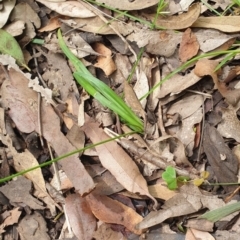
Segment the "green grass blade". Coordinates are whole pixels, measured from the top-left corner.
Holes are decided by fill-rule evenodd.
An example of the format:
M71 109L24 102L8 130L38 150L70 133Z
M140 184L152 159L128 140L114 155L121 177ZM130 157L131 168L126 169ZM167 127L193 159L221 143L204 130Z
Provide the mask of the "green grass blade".
M131 126L133 130L139 131L143 131L143 123L133 112L117 94L113 91L106 85L96 78L92 77L95 81L93 85L91 81L89 81L89 77L87 80L88 75L83 74L83 75L77 72L73 74L78 83L93 97L100 102L103 106L107 107L120 116L121 119L130 126ZM101 82L99 84L103 84L104 88L99 91L98 90L99 86L97 82Z
M199 217L199 218L203 218L208 220L212 222L215 222L223 218L224 217L229 215L235 212L240 210L240 202L236 202L238 203L229 204L223 207L207 212Z

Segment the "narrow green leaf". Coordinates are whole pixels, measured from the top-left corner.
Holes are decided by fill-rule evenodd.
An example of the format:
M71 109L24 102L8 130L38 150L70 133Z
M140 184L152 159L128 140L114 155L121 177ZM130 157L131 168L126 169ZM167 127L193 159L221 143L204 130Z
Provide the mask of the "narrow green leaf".
M139 117L135 115L131 108L124 102L122 98L117 95L113 90L104 83L92 75L83 64L70 50L66 45L63 39L60 28L58 31L58 36L59 44L61 48L64 53L69 59L74 66L76 71L73 75L76 80L88 93L99 101L103 106L107 107L120 116L121 120L122 120L134 130L136 131L143 132L144 126L143 128L143 123Z
M9 55L13 57L16 60L17 64L25 68L30 71L30 70L26 64L24 58L21 48L15 38L10 34L4 30L2 29L0 29L0 52L3 54Z
M207 212L199 217L199 218L203 218L208 220L212 222L214 222L218 221L224 217L229 215L235 212L240 210L240 202L236 202L238 203L229 204L223 207Z

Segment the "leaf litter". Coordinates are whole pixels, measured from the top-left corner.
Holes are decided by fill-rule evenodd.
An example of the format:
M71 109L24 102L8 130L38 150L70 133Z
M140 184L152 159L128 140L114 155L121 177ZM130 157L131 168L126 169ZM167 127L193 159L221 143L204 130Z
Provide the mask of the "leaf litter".
M78 154L68 156L56 165L24 173L0 187L2 210L1 234L7 235L11 227L15 228L20 239L75 239L112 239L139 239L144 236L149 239L158 236L176 237L185 235L186 239L226 239L226 231L229 238L235 239L239 218L237 211L214 223L200 218L201 214L209 210L219 209L238 200L238 186L230 184L238 182L239 166L239 104L240 96L238 74L238 55L230 53L226 56L228 48L238 52L238 6L229 1L207 1L209 5L205 5L200 1L168 1L164 9L159 10L162 1L96 1L93 9L93 1L67 1L53 2L44 0L15 2L3 0L0 21L4 40L0 44L1 56L0 80L1 84L0 139L2 143L0 173L2 177L31 168L51 159L85 147L89 148ZM87 66L89 71L112 89L125 101L144 124L144 132L132 134L122 119L101 105L75 82L73 77L74 67L66 59L58 45L57 30L61 26L67 46ZM124 132L125 136L107 143L98 143L120 135ZM139 64L134 68L140 49L144 48ZM143 98L156 83L159 87L147 97ZM30 42L39 38L44 40L43 44L35 45ZM187 177L191 180L175 184L180 177ZM206 179L201 176L204 170L210 176ZM226 16L213 16L218 10ZM176 176L168 172L171 167L175 169ZM178 69L175 74L166 80L167 75ZM171 190L168 184L173 184L177 190ZM197 187L196 182L204 183ZM99 144L93 148L90 144ZM62 216L55 218L62 211Z

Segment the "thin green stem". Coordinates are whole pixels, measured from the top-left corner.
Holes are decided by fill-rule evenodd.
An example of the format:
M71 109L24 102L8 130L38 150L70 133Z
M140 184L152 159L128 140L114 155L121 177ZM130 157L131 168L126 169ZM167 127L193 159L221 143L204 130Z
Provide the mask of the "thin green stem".
M139 99L141 100L149 96L151 93L165 82L176 74L180 72L192 64L200 59L207 57L214 57L225 54L236 54L240 53L240 50L238 49L236 50L230 50L214 52L208 53L195 57L191 59L185 63L169 74L165 77L158 83L154 86L144 95Z
M102 144L104 144L117 139L124 137L128 135L131 135L137 132L135 131L131 131L133 132L126 133L113 138L110 138L106 140L93 144L90 145L86 147L79 149L76 150L69 153L65 154L50 161L48 161L39 165L28 169L11 175L7 177L3 178L0 179L0 183L3 183L7 181L11 180L16 177L22 175L23 175L29 172L37 169L40 168L47 166L53 163L68 157L78 153L81 152L85 151L85 150L93 148Z

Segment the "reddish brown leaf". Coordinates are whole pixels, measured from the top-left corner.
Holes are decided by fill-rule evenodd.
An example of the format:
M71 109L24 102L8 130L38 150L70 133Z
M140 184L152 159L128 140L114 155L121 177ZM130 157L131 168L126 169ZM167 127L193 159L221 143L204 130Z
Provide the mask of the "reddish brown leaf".
M140 234L143 232L140 230L135 229L135 225L142 221L143 219L140 215L136 213L133 209L126 206L121 203L106 196L103 196L91 193L86 198L94 215L99 219L104 222L108 223L112 223L124 225L127 229L135 233L136 234Z
M182 62L185 62L195 56L198 52L199 48L199 44L197 39L195 35L191 30L189 27L184 33L182 37L182 41L180 44L179 52L179 56Z

